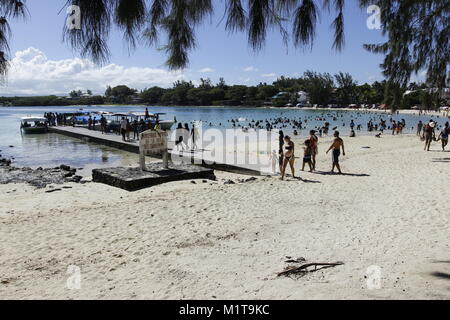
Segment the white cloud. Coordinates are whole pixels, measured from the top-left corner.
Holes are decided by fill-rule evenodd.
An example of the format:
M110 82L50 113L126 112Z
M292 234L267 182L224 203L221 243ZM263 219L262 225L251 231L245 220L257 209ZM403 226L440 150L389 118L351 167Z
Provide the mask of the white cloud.
M15 56L11 61L11 66L8 76L8 84L4 87L0 87L0 94L17 95L27 95L68 94L71 90L78 89L84 90L89 89L96 93L104 93L105 89L107 85L115 86L120 84L124 84L130 87L138 89L153 86L169 87L177 80L185 79L185 74L180 71L168 71L164 69L158 68L126 67L115 64L111 64L104 66L97 66L91 60L76 58L61 60L49 60L44 53L36 48L31 47L25 50L16 52Z
M248 77L240 77L239 80L241 83L245 83L247 84L251 82L252 80L252 78Z
M214 69L207 67L203 68L198 71L201 73L210 73L215 71Z
M242 70L245 72L257 72L258 70L258 69L252 66L247 66L249 67L246 67Z
M260 75L263 77L272 78L277 76L277 74L273 73L269 73L265 74Z

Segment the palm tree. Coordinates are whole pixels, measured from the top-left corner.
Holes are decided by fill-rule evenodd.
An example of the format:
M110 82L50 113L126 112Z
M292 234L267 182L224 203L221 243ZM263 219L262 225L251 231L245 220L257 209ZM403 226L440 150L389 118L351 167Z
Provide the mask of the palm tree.
M189 62L189 52L196 47L196 28L215 11L212 0L67 0L65 6L78 5L81 11L81 30L64 28L64 40L84 56L90 57L97 63L107 62L109 55L107 43L110 30L114 24L123 30L125 39L132 50L140 40L155 47L160 40L159 36L163 34L167 37L162 48L167 54L167 64L170 69L178 69L186 67ZM383 72L389 81L404 86L414 72L426 69L428 82L434 87L443 88L449 81L450 75L449 68L450 0L358 0L362 9L373 4L380 6L381 14L381 27L388 40L383 44L368 44L364 47L371 51L384 54ZM260 50L264 45L268 29L278 28L286 44L290 41L297 47L307 48L312 46L315 36L317 18L321 11L328 10L335 12L335 17L331 25L334 31L333 49L340 50L344 47L344 8L345 0L225 0L224 21L225 29L234 32L239 31L247 33L249 45L255 50ZM25 15L25 7L22 1L14 0L0 0L0 16L4 16L5 22L0 23L0 75L5 75L8 65L8 36L7 19Z
M18 1L8 0L0 0L0 83L6 79L6 76L9 65L8 59L9 47L8 41L11 35L11 30L8 23L7 17L11 17L16 18L21 16L25 18L26 11L25 7L22 2Z

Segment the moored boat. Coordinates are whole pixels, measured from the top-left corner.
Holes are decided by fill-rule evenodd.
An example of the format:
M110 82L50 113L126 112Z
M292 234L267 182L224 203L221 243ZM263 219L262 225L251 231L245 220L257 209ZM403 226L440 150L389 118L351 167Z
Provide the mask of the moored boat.
M47 133L48 131L47 119L43 117L25 117L21 118L21 129L24 133L29 134L38 134Z

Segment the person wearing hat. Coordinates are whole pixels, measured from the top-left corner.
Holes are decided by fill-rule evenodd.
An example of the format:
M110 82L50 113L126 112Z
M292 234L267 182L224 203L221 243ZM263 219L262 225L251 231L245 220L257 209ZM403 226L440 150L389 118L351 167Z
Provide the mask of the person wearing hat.
M426 124L423 130L424 130L425 144L424 150L429 151L431 143L432 139L433 141L434 134L435 122L432 120L430 120L428 124Z

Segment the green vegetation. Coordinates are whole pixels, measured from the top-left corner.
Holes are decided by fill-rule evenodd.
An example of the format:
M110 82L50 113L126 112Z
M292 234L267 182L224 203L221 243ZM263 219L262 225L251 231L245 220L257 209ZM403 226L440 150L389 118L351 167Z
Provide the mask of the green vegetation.
M100 105L105 103L105 99L101 96L81 97L71 98L54 96L53 94L49 96L37 96L15 97L0 97L0 105L23 106L56 106L79 105Z
M216 85L208 78L201 78L197 86L191 81L182 80L175 82L171 88L152 87L139 91L124 85L113 87L108 86L103 96L92 96L90 89L85 93L73 90L68 97L49 96L33 97L0 97L0 105L27 106L99 105L104 104L136 104L159 105L212 106L259 106L272 105L278 107L282 107L288 104L297 105L300 92L307 93L307 101L302 101L301 105L311 105L341 107L347 107L352 104L361 105L369 105L385 103L390 109L408 109L414 106L421 106L426 109L436 109L441 102L436 90L429 90L425 84L411 83L407 88L385 81L359 85L350 74L341 72L334 75L310 71L306 71L302 77L292 78L282 76L271 84L261 83L255 86L235 85L227 85L222 77Z

